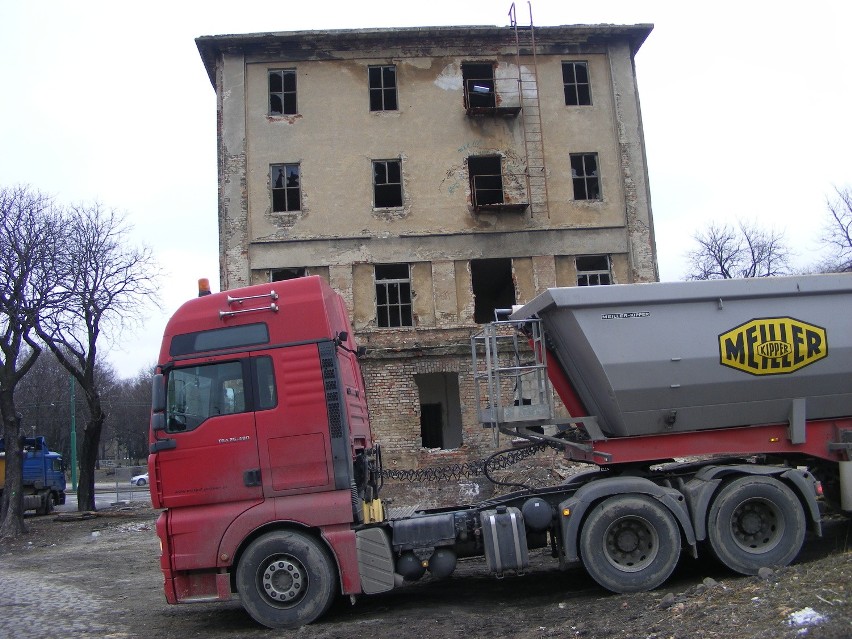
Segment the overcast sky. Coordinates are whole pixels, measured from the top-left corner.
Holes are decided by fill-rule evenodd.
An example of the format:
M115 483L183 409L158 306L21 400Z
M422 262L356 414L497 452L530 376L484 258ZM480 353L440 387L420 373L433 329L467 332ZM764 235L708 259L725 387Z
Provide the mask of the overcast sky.
M256 2L251 0L58 1L0 0L0 185L27 184L66 203L95 202L125 212L135 228L132 241L149 245L167 272L159 307L147 309L144 327L111 346L108 357L122 376L131 376L156 360L166 319L185 300L195 295L197 278L208 276L215 291L218 286L215 96L194 44L195 36L316 29L457 25L507 25L510 1L486 0ZM850 38L852 3L839 1L800 3L768 2L606 1L533 0L534 25L654 23L655 28L636 56L661 280L682 279L685 269L683 257L695 232L712 221L727 222L743 219L784 231L802 266L816 261L826 198L836 186L852 185L852 96ZM529 23L528 2L517 2L519 23Z

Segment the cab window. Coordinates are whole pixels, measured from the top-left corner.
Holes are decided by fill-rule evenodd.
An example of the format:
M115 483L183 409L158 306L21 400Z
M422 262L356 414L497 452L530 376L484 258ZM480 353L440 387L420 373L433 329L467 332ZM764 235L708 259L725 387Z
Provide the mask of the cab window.
M167 397L166 428L167 432L181 432L195 429L208 419L217 416L245 412L247 408L243 367L241 362L226 362L176 369L172 371L168 378Z
M274 408L277 404L277 397L272 360L269 356L263 356L252 360L254 371L256 377L257 395L256 403L258 411L270 409Z

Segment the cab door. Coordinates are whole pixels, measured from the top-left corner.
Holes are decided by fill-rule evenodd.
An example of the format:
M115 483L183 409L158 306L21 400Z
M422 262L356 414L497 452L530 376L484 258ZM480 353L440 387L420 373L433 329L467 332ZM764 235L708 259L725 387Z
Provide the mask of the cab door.
M162 507L169 508L262 500L262 490L255 421L252 402L251 376L247 359L183 365L169 370L167 377L167 404L164 429L159 436L161 442L156 455L156 485L151 489L158 490Z

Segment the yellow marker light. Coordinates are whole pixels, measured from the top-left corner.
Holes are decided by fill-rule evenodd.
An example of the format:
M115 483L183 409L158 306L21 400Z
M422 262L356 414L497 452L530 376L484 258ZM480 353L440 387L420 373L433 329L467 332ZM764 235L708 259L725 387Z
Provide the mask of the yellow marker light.
M562 512L562 514L565 518L566 517L570 516L571 512L569 508L564 508Z
M780 438L778 437L773 437L769 439L770 444L771 443L776 443L780 441Z

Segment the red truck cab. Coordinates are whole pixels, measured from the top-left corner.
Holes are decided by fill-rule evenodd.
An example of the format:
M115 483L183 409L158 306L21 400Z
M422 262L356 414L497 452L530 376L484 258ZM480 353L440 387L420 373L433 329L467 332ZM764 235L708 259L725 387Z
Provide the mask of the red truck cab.
M338 573L323 588L348 594L360 593L353 526L364 519L364 502L374 503L376 496L365 458L373 448L363 382L356 359L357 354L343 300L318 276L241 288L237 298L226 292L203 296L185 303L167 324L154 381L149 468L153 507L164 509L157 524L166 597L170 603L228 599L239 587L240 571L232 569L255 540L285 529L312 552L292 552L282 560L289 582L267 563L254 569L266 571L272 594L284 607L305 595L310 554L321 553Z

